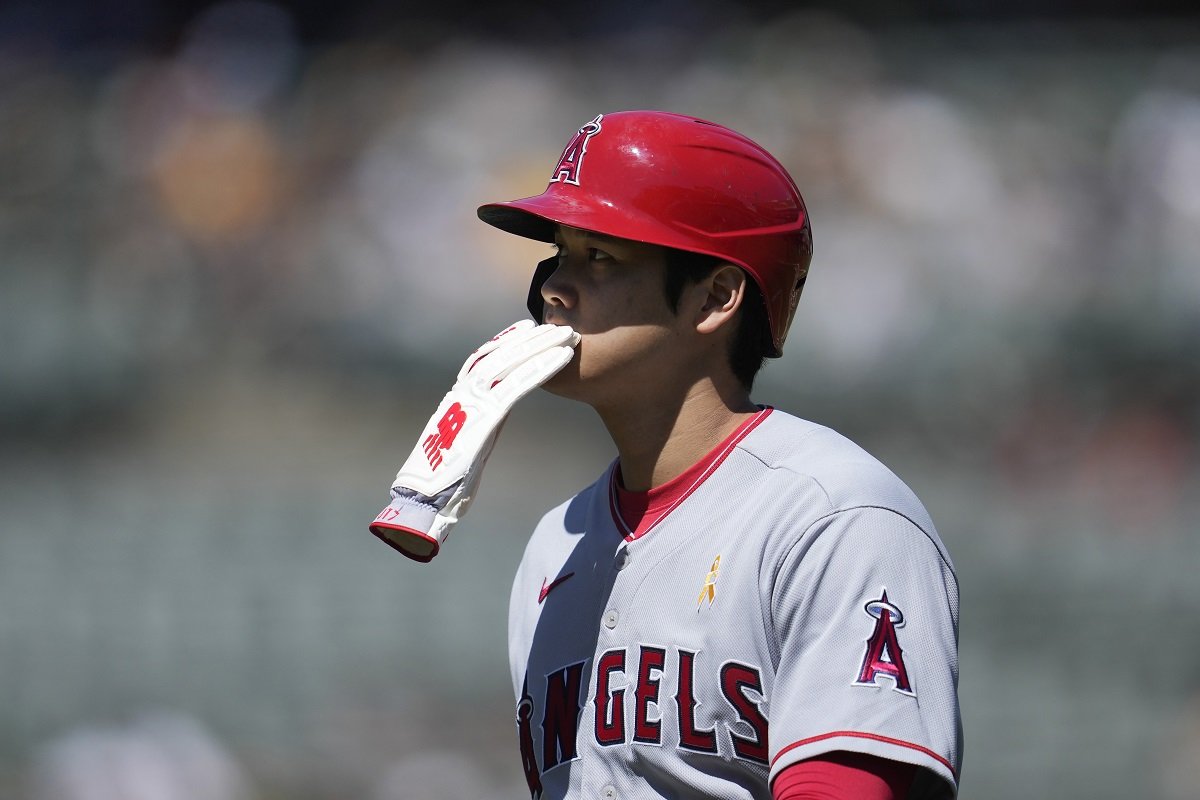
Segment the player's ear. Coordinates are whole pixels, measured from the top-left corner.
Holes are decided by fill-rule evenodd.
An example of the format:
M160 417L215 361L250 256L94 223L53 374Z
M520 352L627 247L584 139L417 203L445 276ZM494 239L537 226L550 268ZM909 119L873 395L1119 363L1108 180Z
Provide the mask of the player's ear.
M746 276L742 269L732 264L724 263L714 268L695 288L702 293L701 302L695 318L697 331L706 334L714 333L735 318L746 293Z

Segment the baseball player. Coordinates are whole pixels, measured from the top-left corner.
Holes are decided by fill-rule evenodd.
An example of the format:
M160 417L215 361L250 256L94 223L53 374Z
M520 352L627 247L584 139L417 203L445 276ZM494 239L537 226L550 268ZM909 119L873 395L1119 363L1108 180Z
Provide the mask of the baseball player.
M545 515L532 534L514 581L509 611L509 644L520 758L532 798L741 798L875 800L956 796L963 747L957 692L958 589L952 563L922 503L893 473L853 443L829 429L750 400L751 385L765 358L780 356L812 257L809 215L794 182L773 156L744 136L711 122L664 112L631 111L598 115L571 136L542 195L480 207L482 220L505 231L553 244L554 255L537 266L528 300L531 314L472 353L393 484L391 501L371 527L376 535L413 559L431 560L469 504L500 424L514 403L537 386L595 408L619 452L593 484Z

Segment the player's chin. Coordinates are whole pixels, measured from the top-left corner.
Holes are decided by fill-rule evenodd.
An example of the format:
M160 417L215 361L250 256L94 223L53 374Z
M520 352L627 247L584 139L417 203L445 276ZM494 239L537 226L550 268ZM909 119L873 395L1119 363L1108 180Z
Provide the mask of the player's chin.
M553 394L573 399L575 392L580 383L580 353L577 347L575 354L565 367L546 381L541 387L547 391Z

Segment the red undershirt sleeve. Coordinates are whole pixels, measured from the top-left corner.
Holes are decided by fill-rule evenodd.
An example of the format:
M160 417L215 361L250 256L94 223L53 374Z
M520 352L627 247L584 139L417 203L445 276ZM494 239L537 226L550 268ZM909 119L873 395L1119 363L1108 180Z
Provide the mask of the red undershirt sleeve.
M906 796L917 769L914 765L863 754L838 751L792 764L779 773L772 786L773 800L901 800Z

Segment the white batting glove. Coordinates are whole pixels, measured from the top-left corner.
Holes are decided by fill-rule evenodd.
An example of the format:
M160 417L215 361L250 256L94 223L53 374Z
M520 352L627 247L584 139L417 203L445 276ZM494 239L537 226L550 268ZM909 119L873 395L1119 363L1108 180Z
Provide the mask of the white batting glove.
M391 503L381 511L370 526L371 532L398 551L415 560L427 562L435 556L454 525L463 517L475 495L484 465L493 448L499 429L514 404L569 363L580 337L571 328L522 320L506 329L477 349L464 363L450 392L444 397L391 486Z

